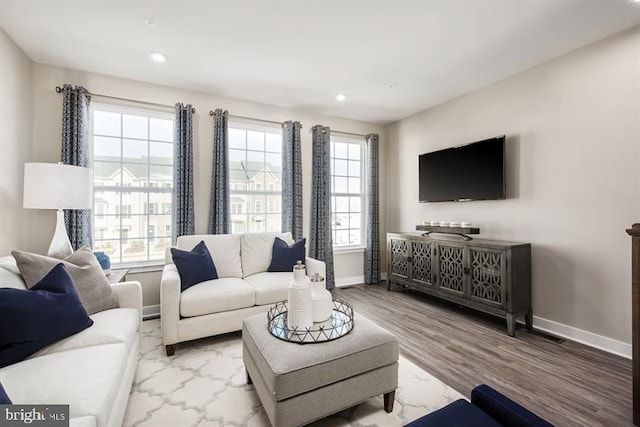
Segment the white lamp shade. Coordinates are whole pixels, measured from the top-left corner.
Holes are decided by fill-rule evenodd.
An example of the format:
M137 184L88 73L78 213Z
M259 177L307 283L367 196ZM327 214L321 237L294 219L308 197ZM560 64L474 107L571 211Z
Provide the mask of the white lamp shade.
M93 171L88 168L63 164L47 163L26 163L24 169L24 186L23 207L35 209L92 209L92 195Z

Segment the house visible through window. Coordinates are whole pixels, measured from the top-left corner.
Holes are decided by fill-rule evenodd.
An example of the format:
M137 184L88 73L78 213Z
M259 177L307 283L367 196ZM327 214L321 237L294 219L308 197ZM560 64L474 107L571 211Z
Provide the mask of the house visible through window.
M253 232L279 232L281 228L281 206L282 150L282 135L280 127L261 126L244 122L229 122L229 157L232 233ZM268 212L264 211L268 206Z
M107 252L114 264L139 264L163 260L166 248L171 245L172 203L173 182L174 114L170 113L95 103L91 103L91 118L92 158L94 174L94 249Z
M334 247L362 246L364 239L364 202L365 198L364 189L364 152L365 144L364 140L343 137L331 135L331 177L332 209L332 237Z

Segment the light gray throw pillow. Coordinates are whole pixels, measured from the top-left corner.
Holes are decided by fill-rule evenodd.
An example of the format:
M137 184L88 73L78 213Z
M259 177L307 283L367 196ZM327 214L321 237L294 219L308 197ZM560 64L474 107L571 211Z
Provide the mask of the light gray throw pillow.
M18 268L28 289L36 284L58 264L63 263L73 281L82 303L89 315L105 310L119 307L117 299L100 265L89 247L83 247L62 260L41 255L19 251L11 251L16 260Z

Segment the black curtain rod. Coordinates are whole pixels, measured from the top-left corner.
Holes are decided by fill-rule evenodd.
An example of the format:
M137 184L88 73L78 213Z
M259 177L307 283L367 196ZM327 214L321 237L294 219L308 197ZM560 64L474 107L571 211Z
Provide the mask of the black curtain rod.
M228 117L232 118L249 120L273 124L282 125L283 122L272 121L270 120L260 119L243 116L233 115L229 114ZM208 115L213 116L214 115L214 111L210 110Z
M91 95L105 98L125 101L144 104L149 105L170 108L175 108L175 105L162 104L158 103L143 101L127 98L118 97L100 94L90 92ZM63 89L62 87L56 86L55 90L58 93L62 93ZM196 113L196 109L192 106L192 113Z

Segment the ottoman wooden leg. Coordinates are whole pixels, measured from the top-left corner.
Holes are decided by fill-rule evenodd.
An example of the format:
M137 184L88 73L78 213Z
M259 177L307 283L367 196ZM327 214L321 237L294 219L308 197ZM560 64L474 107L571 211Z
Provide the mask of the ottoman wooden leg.
M384 409L387 413L391 413L393 410L395 395L395 390L392 391L383 395L384 403Z
M247 370L245 370L247 379L247 384L250 385L253 383L249 373Z

